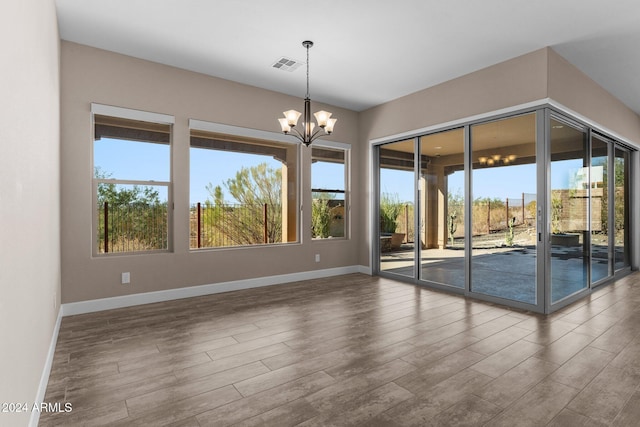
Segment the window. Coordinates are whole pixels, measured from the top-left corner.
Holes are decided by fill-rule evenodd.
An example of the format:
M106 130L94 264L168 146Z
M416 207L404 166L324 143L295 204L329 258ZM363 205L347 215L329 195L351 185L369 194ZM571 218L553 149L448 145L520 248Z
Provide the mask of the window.
M170 153L171 125L172 117L98 105L92 105L94 128L93 159L93 187L95 207L94 216L94 254L145 252L169 250ZM158 118L165 122L146 121Z
M341 148L326 147L316 145L312 146L312 165L311 169L312 181L312 235L313 239L330 238L343 238L347 235L346 228L348 211L347 194L347 160L348 150Z
M219 129L218 125L204 122L192 121L190 145L190 249L291 243L298 241L298 145L266 139L211 131Z

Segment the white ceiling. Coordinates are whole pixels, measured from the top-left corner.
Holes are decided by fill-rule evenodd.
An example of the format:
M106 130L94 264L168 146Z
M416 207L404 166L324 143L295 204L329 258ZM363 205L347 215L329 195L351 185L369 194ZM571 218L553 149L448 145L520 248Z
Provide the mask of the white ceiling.
M392 0L295 0L56 0L60 32L63 39L301 97L305 95L305 67L288 73L271 67L282 56L304 61L307 56L301 42L308 39L316 44L310 51L311 99L359 111L549 45L635 111L640 114L640 0Z

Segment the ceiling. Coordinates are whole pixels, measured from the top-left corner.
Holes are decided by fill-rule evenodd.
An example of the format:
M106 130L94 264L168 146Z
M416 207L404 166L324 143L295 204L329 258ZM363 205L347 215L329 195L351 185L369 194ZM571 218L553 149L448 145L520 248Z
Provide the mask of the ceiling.
M67 40L300 97L305 95L305 66L291 72L274 69L271 65L284 56L304 63L307 55L301 43L308 39L316 43L310 51L310 89L311 99L358 111L363 110L548 45L636 112L640 114L640 2L636 0L482 0L397 0L391 1L351 0L297 1L267 0L56 0L61 39Z

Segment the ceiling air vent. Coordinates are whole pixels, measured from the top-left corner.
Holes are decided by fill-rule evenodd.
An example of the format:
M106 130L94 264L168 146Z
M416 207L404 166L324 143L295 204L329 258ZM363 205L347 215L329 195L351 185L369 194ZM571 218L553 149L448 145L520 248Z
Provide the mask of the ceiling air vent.
M282 58L275 62L272 66L273 68L280 69L280 70L292 72L303 64L304 63L290 58L282 57Z

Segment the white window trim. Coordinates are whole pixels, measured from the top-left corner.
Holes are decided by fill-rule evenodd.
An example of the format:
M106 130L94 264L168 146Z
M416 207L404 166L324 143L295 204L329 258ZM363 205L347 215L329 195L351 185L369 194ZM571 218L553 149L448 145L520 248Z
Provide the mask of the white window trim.
M164 114L126 108L100 104L95 103L91 103L91 113L101 115L126 119L142 121L163 124L175 124L175 116Z
M351 149L351 144L334 141L318 140L317 140L312 143L311 148L315 146L329 148L341 149L346 151L350 151Z
M241 137L258 139L296 146L301 145L296 139L282 133L261 130L195 119L189 119L189 132L190 136L193 130ZM190 249L190 251L202 251L206 250L215 251L240 250L257 247L268 247L286 245L299 245L303 243L302 226L303 198L302 179L302 166L303 150L297 149L297 161L298 163L296 180L297 184L297 206L298 214L296 218L297 242L274 243L259 245L220 246L195 249ZM191 160L189 160L189 174L191 174Z
M189 119L189 126L190 130L204 131L208 132L225 134L230 135L274 141L293 145L298 143L298 141L281 133L266 131L255 129L236 126L219 123L205 121L194 119Z
M173 128L170 135L170 181L146 181L114 179L98 179L93 176L94 166L94 131L95 127L94 116L97 115L169 125L175 125L175 117L170 115L95 103L91 103L91 121L92 137L91 150L92 218L92 257L97 258L119 256L134 256L144 254L167 253L173 251L173 200L172 187ZM98 210L96 202L98 185L102 183L113 184L163 186L167 187L168 222L167 227L167 249L148 251L115 252L107 253L99 253L95 242L97 238Z
M219 123L193 119L189 119L189 128L192 130L204 131L259 139L274 141L294 145L300 145L298 140L288 135L278 132L267 131ZM313 142L312 146L314 145L332 148L351 149L351 144L320 139Z
M344 162L345 173L344 182L345 188L344 192L345 208L344 237L334 237L325 239L319 238L312 238L311 241L316 242L348 240L351 238L351 202L350 198L351 194L351 144L344 143L340 142L319 140L320 141L314 141L310 148L316 147L331 148L340 150L344 150L345 157ZM313 176L310 177L313 181Z

